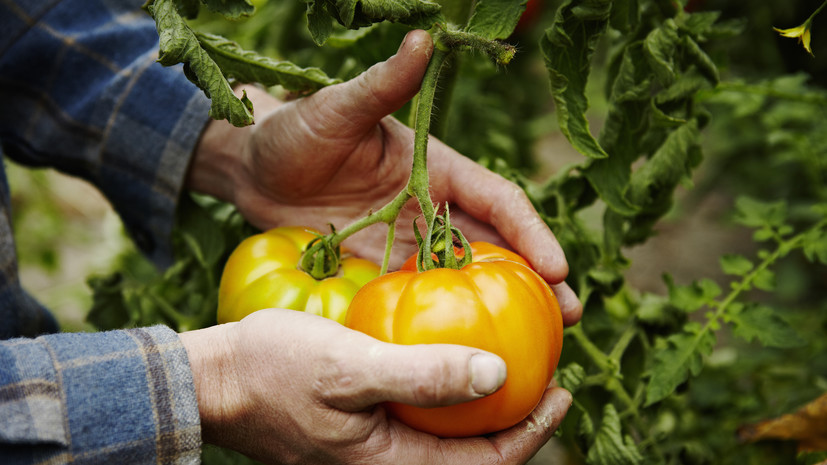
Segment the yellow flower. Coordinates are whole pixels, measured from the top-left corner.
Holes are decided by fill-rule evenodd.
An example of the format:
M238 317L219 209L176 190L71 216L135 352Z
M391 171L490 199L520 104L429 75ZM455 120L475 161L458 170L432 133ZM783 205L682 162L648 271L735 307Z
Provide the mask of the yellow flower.
M813 55L813 53L810 47L811 33L810 25L811 21L809 20L797 27L786 29L772 28L776 31L783 37L798 38L807 52Z

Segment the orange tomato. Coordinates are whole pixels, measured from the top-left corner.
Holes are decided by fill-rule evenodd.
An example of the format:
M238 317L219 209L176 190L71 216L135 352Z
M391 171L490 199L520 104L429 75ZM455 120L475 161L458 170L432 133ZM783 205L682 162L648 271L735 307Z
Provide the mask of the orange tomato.
M387 342L401 344L449 343L475 347L498 354L507 364L507 378L503 387L492 395L463 404L429 409L390 402L387 407L391 414L413 428L443 437L461 437L485 434L510 427L522 420L535 408L552 378L562 351L563 325L559 304L548 284L529 267L513 261L501 259L471 263L460 270L438 269L422 272L403 270L382 276L368 283L356 294L348 310L345 325Z

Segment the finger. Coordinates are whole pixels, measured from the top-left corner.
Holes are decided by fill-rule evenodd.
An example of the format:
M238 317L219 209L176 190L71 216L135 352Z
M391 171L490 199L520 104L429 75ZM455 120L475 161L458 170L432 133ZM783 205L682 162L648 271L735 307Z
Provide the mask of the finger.
M448 439L442 439L416 432L394 420L392 427L397 431L396 440L385 454L382 463L396 463L425 464L438 463L446 465L470 464L487 465L510 463L525 463L547 442L559 426L572 403L572 397L566 390L559 388L552 388L547 390L541 401L529 417L512 427L488 437L479 437Z
M582 317L583 309L582 303L574 292L567 283L563 282L551 286L560 306L564 325L571 326L578 323Z
M376 64L357 77L347 82L320 90L302 107L304 119L322 123L312 126L323 136L347 137L349 128L355 135L362 135L366 128L371 128L386 116L399 109L418 92L425 71L433 51L433 41L427 31L415 30L407 34L396 54L385 61ZM332 133L325 134L326 129Z
M523 190L519 186L484 168L468 158L445 152L453 150L435 140L432 145L434 152L443 152L436 163L446 163L451 166L435 167L436 172L463 173L463 176L451 176L447 178L449 191L446 195L467 213L480 221L493 225L501 236L521 255L526 258L540 275L550 283L555 284L562 282L568 274L568 265L563 251L552 232L539 216Z
M523 463L535 454L551 437L560 425L572 403L572 395L563 388L554 387L546 391L540 403L526 419L509 429L496 434L491 438L491 442L504 458L503 462L510 463Z
M379 403L390 401L404 403L421 407L439 407L473 400L493 393L503 385L506 377L506 365L500 357L481 350L463 346L440 344L428 344L407 346L377 342L369 346L354 363L339 366L339 371L323 384L328 385L321 396L330 406L347 411L359 411Z

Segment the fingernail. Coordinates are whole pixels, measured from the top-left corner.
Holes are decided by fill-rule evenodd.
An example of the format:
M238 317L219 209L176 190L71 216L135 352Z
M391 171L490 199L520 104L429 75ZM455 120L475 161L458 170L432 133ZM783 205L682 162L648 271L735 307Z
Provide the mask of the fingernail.
M491 394L501 387L505 381L506 377L506 365L502 359L492 354L476 354L471 357L470 362L470 378L471 386L474 392L482 396Z

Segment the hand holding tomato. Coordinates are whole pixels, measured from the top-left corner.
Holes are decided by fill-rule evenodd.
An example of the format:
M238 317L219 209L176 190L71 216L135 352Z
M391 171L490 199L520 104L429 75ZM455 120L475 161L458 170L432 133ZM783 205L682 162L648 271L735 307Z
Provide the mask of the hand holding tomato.
M514 253L487 243L471 243L472 262L460 269L440 268L416 272L415 256L408 260L401 271L381 276L367 283L354 297L347 314L345 325L383 341L400 344L421 344L452 343L487 350L503 358L509 374L503 387L492 395L463 404L427 409L405 404L393 403L387 405L388 410L397 418L416 429L443 437L461 437L491 433L510 427L522 420L534 409L550 382L560 357L563 338L563 324L560 309L554 294L542 278L529 268L523 259Z
M253 86L244 87L256 108L256 125L238 129L223 121L212 121L202 137L189 175L188 187L236 204L247 220L263 230L286 224L302 224L324 231L331 222L338 230L390 202L407 183L412 163L413 130L389 116L417 93L434 46L430 37L424 30L409 33L397 54L350 81L323 89L309 97L284 103ZM575 324L583 311L576 296L563 281L569 269L561 247L519 187L460 154L434 138L427 147L433 201L438 204L450 203L453 221L470 239L510 246L527 259L538 273L551 284L560 302L565 324ZM417 249L410 225L419 212L412 200L398 218L391 266L393 270ZM344 243L358 255L379 264L383 258L386 228L378 224L359 232Z
M502 360L482 350L454 345L426 345L404 346L385 343L316 315L286 310L266 310L254 313L241 321L181 334L182 339L190 358L205 441L232 448L265 463L360 464L462 465L483 463L524 464L552 435L571 404L570 394L561 388L549 388L529 418L504 431L492 435L460 439L443 439L411 429L388 415L381 404L392 401L425 407L439 407L476 399L496 389L502 381Z

